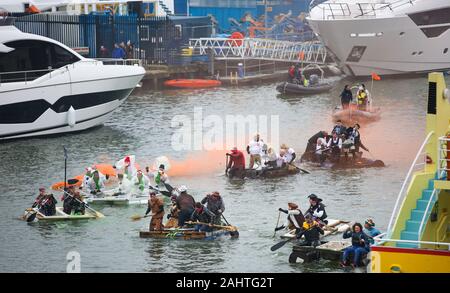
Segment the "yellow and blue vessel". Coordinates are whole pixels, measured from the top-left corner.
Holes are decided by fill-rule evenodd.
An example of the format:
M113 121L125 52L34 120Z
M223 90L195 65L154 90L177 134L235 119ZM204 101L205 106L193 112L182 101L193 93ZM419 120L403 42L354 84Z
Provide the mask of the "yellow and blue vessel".
M428 102L426 118L426 137L419 150L399 193L388 227L386 234L376 238L376 243L372 246L368 268L368 272L402 272L406 273L421 272L450 272L450 132L450 91L447 89L443 73L430 73L428 77Z

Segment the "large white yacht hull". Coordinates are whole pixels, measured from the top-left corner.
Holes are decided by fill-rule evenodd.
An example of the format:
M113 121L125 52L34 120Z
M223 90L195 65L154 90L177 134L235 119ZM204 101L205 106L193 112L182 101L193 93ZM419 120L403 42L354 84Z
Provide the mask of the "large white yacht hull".
M347 73L357 76L366 76L374 72L378 74L386 75L425 72L450 69L450 28L438 37L428 38L414 22L406 15L392 17L335 19L328 20L309 18L308 22L328 49L337 57L340 64ZM349 60L352 50L357 46L366 48L359 60Z

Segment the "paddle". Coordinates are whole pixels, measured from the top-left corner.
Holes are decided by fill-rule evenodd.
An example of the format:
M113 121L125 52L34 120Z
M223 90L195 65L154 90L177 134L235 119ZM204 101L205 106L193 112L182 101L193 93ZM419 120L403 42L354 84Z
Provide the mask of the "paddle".
M284 240L274 245L270 248L271 251L275 251L284 246L287 242L297 239L297 237L293 237L287 240ZM314 226L310 228L311 230ZM337 231L337 227L335 230ZM305 231L307 231L306 229Z
M301 168L291 163L288 163L288 165L292 166L303 172L303 173L310 174L310 172L308 170L304 169Z
M201 222L197 222L187 221L186 224L196 225L198 224L203 225L207 225L211 227L220 228L230 231L237 231L237 228L235 226L231 226L217 225L209 223Z
M281 212L280 210L279 212L276 226L275 228L277 228L279 223ZM276 235L276 231L277 232L275 229L273 236L273 239Z
M90 206L76 198L67 192L65 190L64 193L71 197L80 203L85 205L85 207L94 213L97 218L104 218L105 216L101 213L91 208Z
M143 216L139 215L135 215L131 216L131 220L134 221L138 221L142 219L150 216L150 214L148 214Z
M270 248L271 251L275 251L282 247L288 242L294 240L296 240L296 237L294 237L287 240L284 240L274 245Z
M27 215L31 214L30 213L30 211L27 211L27 214L23 216L25 217L23 218L26 218L26 222L33 222L36 217L38 212L33 209L32 212L32 213L27 219Z
M236 231L230 231L230 235L234 237L236 236L237 238L239 235L239 233L236 228ZM222 213L221 215L222 217L225 221L227 225L232 227L226 219Z

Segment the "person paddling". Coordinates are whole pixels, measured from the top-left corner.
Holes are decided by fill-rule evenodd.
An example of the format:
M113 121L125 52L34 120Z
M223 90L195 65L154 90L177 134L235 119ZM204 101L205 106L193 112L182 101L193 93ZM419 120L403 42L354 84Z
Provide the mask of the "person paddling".
M261 156L264 143L262 139L260 139L260 135L257 133L252 141L250 141L247 147L247 152L250 156L249 169L253 169L255 163L259 166L261 166Z
M230 157L230 159L226 168L225 173L232 177L240 177L242 176L245 169L245 157L242 151L238 150L237 147L233 147L233 148L230 153L225 154Z
M40 212L46 216L54 216L56 213L56 205L57 201L54 197L53 194L46 194L45 189L46 188L43 187L39 188L39 194L32 206L33 208L36 207L38 208Z
M301 231L297 234L297 239L299 239L303 236L305 237L304 241L299 245L304 246L311 246L316 247L320 245L321 245L320 239L320 235L324 235L324 230L321 228L319 223L313 219L313 217L309 214L305 216L305 222L303 223Z
M317 197L317 195L313 194L308 195L310 206L305 214L306 215L310 215L314 219L318 221L321 225L325 225L329 222L325 219L327 218L327 214L325 210L325 206L322 202L322 199Z
M286 221L282 226L278 227L275 228L275 232L284 229L295 229L296 234L300 232L304 221L305 221L304 215L302 213L297 204L291 202L289 203L288 204L288 210L283 209L279 207L279 211L284 213L288 215Z
M174 228L178 227L178 219L180 210L178 208L176 202L177 197L176 195L172 195L171 198L171 203L170 212L167 216L167 218L168 220L164 226L166 228Z
M41 206L42 201L45 199L46 195L46 191L44 187L40 187L39 189L39 193L37 197L32 205L33 208L37 207L38 208L42 207Z
M178 188L179 195L177 196L176 203L179 210L180 210L178 220L178 224L179 228L184 226L186 221L189 220L194 210L195 204L195 200L191 195L187 193L187 188L183 185Z
M98 171L99 170L94 170L92 174L92 178L90 179L87 188L88 186L88 192L90 192L92 194L96 194L100 192L104 189L106 180L105 176Z
M206 224L197 224L194 226L194 230L198 232L208 232L212 231L212 227L208 224L213 224L215 221L216 215L209 210L203 205L199 202L198 201L195 205L195 209L192 214L191 216L191 220L195 222L197 222L195 221L201 222Z
M146 187L148 186L150 181L148 177L144 175L142 171L140 170L138 170L136 174L132 179L132 184L139 189L140 192L144 192Z
M221 217L224 211L225 211L225 207L224 202L219 192L215 191L206 196L201 200L201 204L205 204L209 211L210 211L215 214L214 223L214 224L221 225Z
M164 227L162 223L163 222L164 212L164 205L163 200L157 197L155 192L151 191L150 193L150 197L148 201L148 207L146 212L145 215L146 216L151 212L152 212L151 217L152 215L151 220L149 226L149 230L152 231L159 231L163 229Z

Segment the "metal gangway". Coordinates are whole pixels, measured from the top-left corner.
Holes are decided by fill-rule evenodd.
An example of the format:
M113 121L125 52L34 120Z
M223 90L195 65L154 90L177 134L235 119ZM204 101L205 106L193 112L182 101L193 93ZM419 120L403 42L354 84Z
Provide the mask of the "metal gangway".
M201 55L208 55L212 54L216 60L250 59L296 63L299 62L306 64L324 64L327 56L327 51L321 42L316 41L298 42L258 38L246 38L242 39L224 38L199 38L197 39L190 39L189 46L193 48L195 52Z

